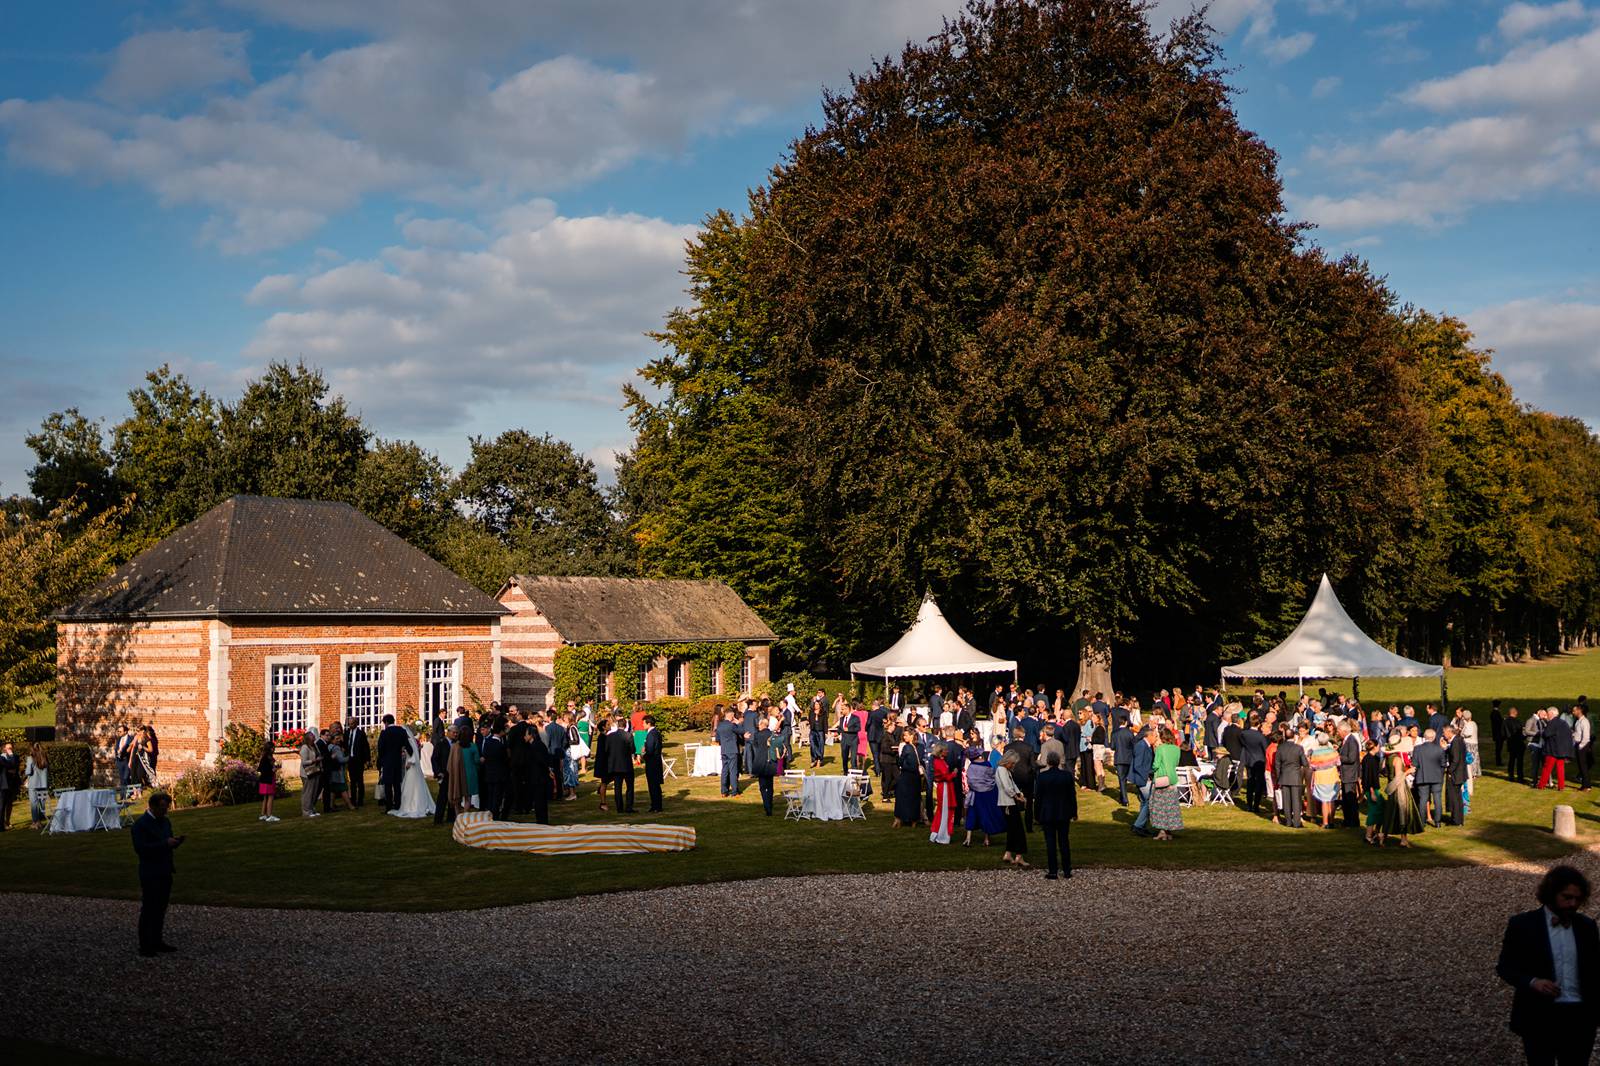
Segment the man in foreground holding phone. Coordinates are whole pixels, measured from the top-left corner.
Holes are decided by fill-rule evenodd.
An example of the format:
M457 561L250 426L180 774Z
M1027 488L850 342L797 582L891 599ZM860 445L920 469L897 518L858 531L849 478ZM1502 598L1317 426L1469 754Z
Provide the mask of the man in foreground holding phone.
M135 822L132 831L132 842L139 859L139 876L141 891L141 906L138 924L138 954L147 957L178 950L165 942L163 936L164 921L170 898L175 866L172 852L183 843L184 837L174 835L168 815L172 799L166 793L155 792L150 796L146 813Z

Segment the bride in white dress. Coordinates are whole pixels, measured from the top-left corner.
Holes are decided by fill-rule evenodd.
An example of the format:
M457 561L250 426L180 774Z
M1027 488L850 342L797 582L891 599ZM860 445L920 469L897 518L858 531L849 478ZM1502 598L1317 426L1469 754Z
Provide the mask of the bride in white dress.
M430 818L435 812L435 805L425 780L421 764L421 751L416 735L408 735L408 750L405 758L400 808L387 812L392 815L404 818Z

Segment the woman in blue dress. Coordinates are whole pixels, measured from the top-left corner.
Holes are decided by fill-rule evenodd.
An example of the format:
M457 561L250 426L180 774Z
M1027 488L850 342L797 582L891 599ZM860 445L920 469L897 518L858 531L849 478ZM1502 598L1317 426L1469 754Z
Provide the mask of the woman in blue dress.
M983 835L983 846L989 846L991 836L1005 831L1005 818L999 807L993 766L985 759L982 747L974 746L967 749L967 763L965 771L967 800L965 821L966 835L962 846L971 846L973 830L977 828Z

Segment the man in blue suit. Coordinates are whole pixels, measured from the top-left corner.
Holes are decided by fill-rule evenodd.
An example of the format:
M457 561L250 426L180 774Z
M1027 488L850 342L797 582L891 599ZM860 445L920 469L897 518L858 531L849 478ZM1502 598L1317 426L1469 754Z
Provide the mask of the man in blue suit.
M164 921L170 898L175 868L173 853L185 838L175 835L168 814L171 801L168 795L158 792L150 796L146 813L135 822L131 833L132 843L139 860L138 868L141 891L141 905L138 922L138 954L148 957L177 950L163 940Z
M1131 830L1137 835L1146 836L1152 835L1146 826L1149 819L1149 806L1152 789L1153 753L1157 740L1154 729L1147 729L1134 744L1131 764L1127 774L1127 782L1137 788L1140 798L1140 808Z
M1128 802L1127 792L1129 773L1137 741L1125 722L1116 726L1110 738L1114 759L1114 767L1117 777L1121 805L1125 807Z
M1443 790L1447 760L1443 749L1437 741L1438 734L1430 728L1424 731L1422 743L1416 745L1412 754L1414 777L1415 798L1420 815L1434 827L1441 825Z
M754 773L755 747L753 743L758 727L758 714L754 700L747 699L744 704L742 727L743 756L744 770L747 775Z
M715 729L715 738L718 743L722 766L720 785L722 796L737 796L738 790L740 729L735 719L735 712L729 709Z
M1031 703L1026 706L1025 716L1020 720L1020 724L1024 731L1024 738L1036 757L1041 752L1041 732L1044 722L1038 717L1035 707Z

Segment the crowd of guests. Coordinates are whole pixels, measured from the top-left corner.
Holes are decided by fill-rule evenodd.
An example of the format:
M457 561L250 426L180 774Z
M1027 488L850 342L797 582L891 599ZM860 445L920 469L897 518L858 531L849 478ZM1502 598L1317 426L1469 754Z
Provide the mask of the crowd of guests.
M1564 791L1570 767L1580 791L1588 791L1594 763L1592 722L1587 715L1587 698L1581 696L1565 710L1555 706L1536 708L1525 716L1515 705L1502 711L1502 700L1493 700L1489 716L1496 765L1506 765L1508 780L1531 784L1540 789L1551 787Z

